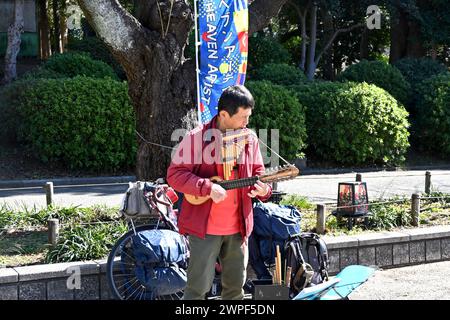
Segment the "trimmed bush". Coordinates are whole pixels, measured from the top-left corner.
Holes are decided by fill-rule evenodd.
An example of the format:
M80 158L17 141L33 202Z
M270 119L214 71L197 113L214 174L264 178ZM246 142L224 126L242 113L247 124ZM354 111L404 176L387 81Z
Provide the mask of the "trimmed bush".
M435 75L448 71L448 70L444 65L437 61L430 58L404 58L395 62L394 65L398 69L413 88L420 84L424 80L429 78Z
M114 169L134 163L136 144L134 136L135 122L134 113L128 95L127 84L118 82L111 79L95 79L81 76L70 79L57 80L51 79L36 80L34 85L25 90L19 110L22 121L19 127L19 139L27 143L33 152L44 162L60 162L72 169L80 169L103 170Z
M23 75L20 79L22 80L41 79L59 79L66 78L67 76L58 72L40 67L36 69L35 69L24 74Z
M409 146L408 139L409 134L407 130L409 125L407 119L409 113L393 97L384 90L376 86L365 83L346 83L319 82L296 87L295 91L300 102L305 106L307 111L306 116L308 143L312 152L323 160L335 162L344 165L356 165L377 164L396 165L402 163L405 159L405 154Z
M68 44L68 50L75 52L83 52L89 54L90 57L96 60L102 61L106 63L113 68L115 72L119 78L125 80L126 76L123 69L120 65L114 58L110 52L107 47L101 40L96 37L87 37L83 39L71 39Z
M270 37L264 36L258 36L256 37L249 37L249 70L258 68L270 63L290 63L292 59L288 51L275 39Z
M415 115L417 111L415 106L420 98L419 96L418 87L422 81L431 77L438 74L448 71L448 69L442 64L430 58L406 58L398 60L394 65L394 66L399 69L403 76L407 80L411 87L411 101L409 110Z
M403 104L405 105L409 102L410 86L398 69L382 61L372 61L362 60L362 61L349 67L338 76L337 80L340 81L366 82L370 84L374 84L390 93L395 98Z
M417 106L417 122L415 133L417 141L424 150L432 151L443 156L448 158L450 155L450 72L437 75L425 80L418 86L419 100Z
M44 69L53 71L61 74L67 77L74 77L80 75L82 75L94 78L102 78L107 77L115 80L119 80L112 67L105 63L104 62L92 59L87 53L74 53L68 52L63 54L58 54L51 56L43 66Z
M307 78L301 70L293 66L284 63L282 64L269 64L265 65L258 69L256 69L251 77L252 80L266 80L272 82L272 83L286 86L302 84L307 82Z
M29 88L33 86L36 81L33 78L25 80L20 79L0 88L0 123L2 124L0 130L0 141L17 142L17 129L20 123L20 117L18 113L18 105L20 105L24 98L24 93Z
M303 156L302 151L306 145L305 108L299 103L289 90L279 85L273 84L267 81L247 81L246 86L252 93L255 98L255 108L250 119L249 127L257 129L268 129L267 138L269 139L271 134L269 129L279 129L279 143L280 153L284 158L292 160ZM271 144L266 143L271 146L273 142L271 140Z

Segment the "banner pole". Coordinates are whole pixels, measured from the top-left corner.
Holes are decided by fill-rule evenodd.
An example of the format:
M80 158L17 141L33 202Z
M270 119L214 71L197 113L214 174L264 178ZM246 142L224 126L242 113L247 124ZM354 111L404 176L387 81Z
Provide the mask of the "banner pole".
M195 26L195 45L196 55L195 53L196 61L196 74L197 96L197 110L199 125L203 124L202 123L200 107L200 87L199 72L200 74L199 65L199 52L198 48L201 44L199 41L198 31L199 33L198 24L198 19L197 4L202 0L194 0L194 4Z

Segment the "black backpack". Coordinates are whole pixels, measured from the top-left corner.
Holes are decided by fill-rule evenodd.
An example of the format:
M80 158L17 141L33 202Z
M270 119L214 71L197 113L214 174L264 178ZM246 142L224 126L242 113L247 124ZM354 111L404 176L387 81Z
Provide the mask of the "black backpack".
M328 279L328 270L329 262L327 248L325 243L317 234L309 232L305 232L298 235L292 236L287 240L284 247L285 267L286 271L290 268L290 277L287 271L286 273L290 279L285 279L286 284L289 280L290 294L291 298L298 294L303 288L319 284Z

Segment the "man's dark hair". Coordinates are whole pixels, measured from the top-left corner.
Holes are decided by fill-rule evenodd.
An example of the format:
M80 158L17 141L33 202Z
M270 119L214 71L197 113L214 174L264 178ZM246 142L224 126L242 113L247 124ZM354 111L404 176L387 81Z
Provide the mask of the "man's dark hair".
M253 110L255 104L254 99L252 95L248 89L242 85L234 85L225 89L222 94L219 100L218 107L218 112L223 110L227 111L230 116L232 116L238 112L238 108L242 107L245 109L252 108Z

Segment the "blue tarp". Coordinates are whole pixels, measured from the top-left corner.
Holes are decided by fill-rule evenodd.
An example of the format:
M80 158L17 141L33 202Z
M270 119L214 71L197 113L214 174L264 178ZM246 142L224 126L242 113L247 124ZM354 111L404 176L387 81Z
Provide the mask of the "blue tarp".
M303 289L293 300L314 300L318 299L323 300L339 300L345 298L358 287L369 279L369 278L375 271L375 269L370 267L359 265L352 265L346 267L332 279L321 284Z
M267 269L266 265L274 264L275 260L276 246L279 245L282 252L286 241L291 235L301 234L300 220L301 222L301 213L295 207L287 205L280 205L273 203L266 203L258 202L253 206L254 227L253 232L249 239L249 256L250 262L259 280L272 277Z
M169 230L157 229L138 232L132 239L132 246L133 254L136 260L135 265L135 274L141 284L145 285L156 296L173 294L182 290L186 284L186 271L188 255L188 250L184 239L179 233Z

